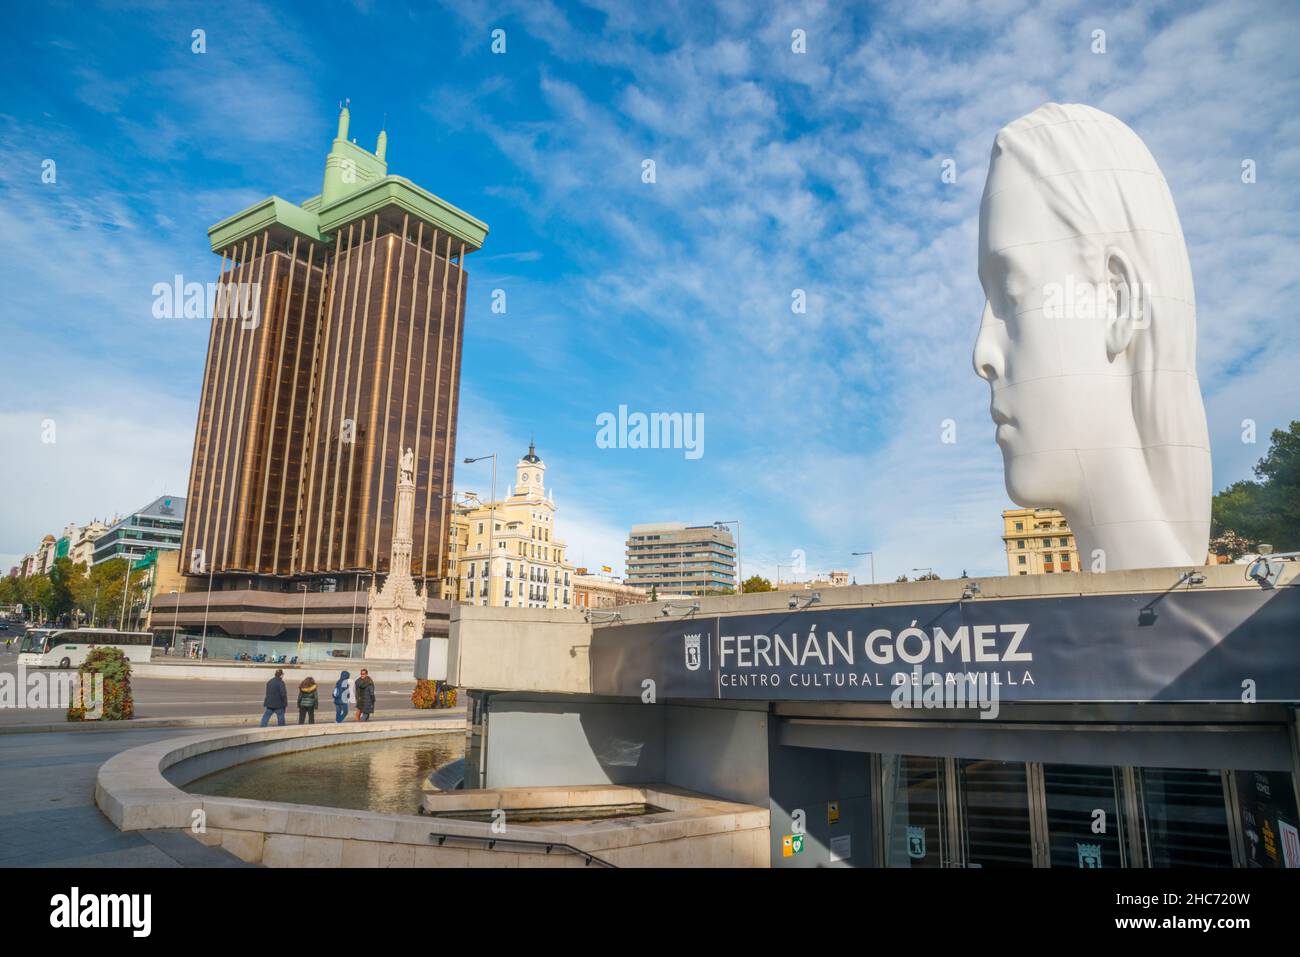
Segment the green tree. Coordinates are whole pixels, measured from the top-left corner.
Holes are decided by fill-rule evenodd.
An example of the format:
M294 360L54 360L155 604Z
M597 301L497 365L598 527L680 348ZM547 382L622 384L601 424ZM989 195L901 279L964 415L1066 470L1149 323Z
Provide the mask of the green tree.
M1271 433L1269 450L1253 469L1257 481L1244 480L1233 483L1215 496L1212 505L1212 536L1215 553L1235 558L1262 543L1271 544L1276 551L1300 551L1300 421L1292 421L1288 430L1275 430Z
M129 562L122 558L117 558L92 566L82 574L73 576L71 585L74 607L79 610L86 623L101 627L121 626L122 600ZM147 576L144 571L133 571L131 575L131 592L127 605L128 620L132 608L144 595ZM79 564L73 570L84 569Z
M61 557L56 559L49 575L51 587L51 606L48 612L52 618L60 618L72 611L75 604L73 590L77 572L70 558Z
M743 582L742 589L742 593L752 593L769 592L774 591L773 586L769 580L758 575L752 575Z
M12 605L22 602L21 596L22 592L20 583L21 579L16 576L11 577L7 576L0 580L0 605Z

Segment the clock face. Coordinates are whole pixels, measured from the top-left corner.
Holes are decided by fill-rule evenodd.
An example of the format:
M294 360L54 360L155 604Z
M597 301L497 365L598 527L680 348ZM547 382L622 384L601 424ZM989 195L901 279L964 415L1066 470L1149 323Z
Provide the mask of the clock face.
M521 481L526 483L529 479L528 472L521 473Z

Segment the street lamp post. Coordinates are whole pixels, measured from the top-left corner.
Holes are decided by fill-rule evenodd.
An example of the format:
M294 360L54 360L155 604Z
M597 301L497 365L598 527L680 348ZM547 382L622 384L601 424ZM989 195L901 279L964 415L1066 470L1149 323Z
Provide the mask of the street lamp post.
M119 629L125 631L124 625L126 617L127 598L129 593L132 567L132 562L128 554L123 557L126 562L126 576L123 594L122 608L118 624Z
M932 576L934 575L932 567L921 567L911 569L915 572L925 572Z
M205 603L205 608L199 655L199 660L202 661L206 648L206 636L213 583L213 575L216 568L211 568L209 574L209 585L207 592Z
M743 572L743 568L741 560L741 549L740 520L731 520L729 521L718 521L714 523L714 527L721 527L734 524L736 527L736 535L735 537L736 545L737 595L742 594L744 581Z
M304 644L305 616L307 600L308 587L308 583L299 583L298 587L303 591L303 601L300 622L300 635L298 643L298 651L301 656Z
M355 632L355 620L357 601L357 595L359 588L360 573L359 572L354 575L354 597L350 622L349 653L349 660L353 655Z
M492 604L493 590L493 581L495 577L493 543L493 538L495 526L496 486L497 456L495 452L490 454L476 457L465 457L464 464L471 464L488 459L492 461L490 519L488 534L488 605Z
M174 649L176 645L178 630L179 606L179 597L175 599L174 615L173 638L170 648ZM170 593L175 596L178 596L178 590L173 588Z
M864 552L853 552L852 555L856 557L865 555L870 557L870 565L871 583L875 585L874 564L874 553L870 551Z

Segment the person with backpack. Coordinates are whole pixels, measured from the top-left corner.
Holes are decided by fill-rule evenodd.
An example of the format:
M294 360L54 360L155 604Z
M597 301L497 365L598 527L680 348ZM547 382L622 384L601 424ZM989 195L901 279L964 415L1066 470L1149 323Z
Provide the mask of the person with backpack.
M299 711L298 724L315 724L315 712L318 705L318 689L313 677L309 676L299 685L297 702Z
M349 710L349 706L353 699L352 694L352 686L350 680L350 672L344 670L334 685L333 694L333 700L336 710L336 723L342 723L346 718Z

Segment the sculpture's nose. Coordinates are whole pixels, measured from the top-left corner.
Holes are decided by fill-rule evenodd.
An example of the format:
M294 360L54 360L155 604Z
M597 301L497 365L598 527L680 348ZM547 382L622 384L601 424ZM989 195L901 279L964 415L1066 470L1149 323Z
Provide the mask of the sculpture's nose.
M1001 324L994 316L987 300L981 318L980 327L973 354L973 365L977 375L992 383L1003 375L1003 357Z

